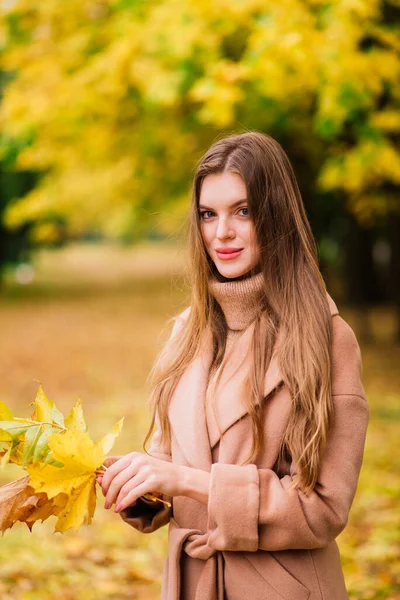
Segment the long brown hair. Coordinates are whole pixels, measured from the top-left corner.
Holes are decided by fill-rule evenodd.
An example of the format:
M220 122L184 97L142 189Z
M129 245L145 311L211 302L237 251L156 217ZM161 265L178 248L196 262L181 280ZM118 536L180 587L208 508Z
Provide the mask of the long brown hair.
M164 346L150 373L151 383L150 402L153 408L151 425L144 442L144 448L151 435L158 415L163 443L170 444L171 434L168 413L169 400L181 375L195 357L206 329L211 327L214 351L211 371L218 368L223 361L227 332L227 327L222 311L208 289L210 276L221 278L205 247L200 228L199 199L203 180L208 174L229 171L239 174L245 183L249 213L255 228L256 239L260 249L259 270L263 272L265 293L255 324L252 342L252 367L247 375L248 393L246 399L247 409L252 421L252 449L246 462L255 462L263 444L263 389L264 379L279 328L283 327L285 334L279 347L278 360L283 380L291 395L291 408L279 454L279 461L294 460L298 470L293 485L308 493L314 488L318 474L321 452L326 440L332 412L331 383L331 352L332 326L325 284L319 268L317 249L292 166L282 146L269 135L253 131L228 136L215 142L199 161L194 175L188 233L190 268L189 276L191 292L190 309L179 332Z

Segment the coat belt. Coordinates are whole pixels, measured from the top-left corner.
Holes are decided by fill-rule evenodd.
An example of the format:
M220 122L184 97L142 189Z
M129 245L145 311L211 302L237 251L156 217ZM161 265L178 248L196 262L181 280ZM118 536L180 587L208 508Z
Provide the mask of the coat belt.
M187 600L180 597L181 589L181 555L182 551L186 552L190 557L205 560L205 565L199 580L194 600L224 600L224 561L223 552L214 549L207 545L208 534L199 530L179 527L175 519L171 518L169 526L169 551L167 572L163 585L161 600Z

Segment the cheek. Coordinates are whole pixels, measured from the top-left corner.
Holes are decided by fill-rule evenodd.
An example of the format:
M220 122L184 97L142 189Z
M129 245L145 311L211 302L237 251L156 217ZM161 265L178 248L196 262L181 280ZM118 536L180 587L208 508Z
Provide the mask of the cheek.
M256 240L254 228L252 224L252 223L247 222L242 224L242 226L240 230L240 236L243 241L249 246L253 246L256 244Z
M207 248L209 248L212 241L212 235L211 228L203 224L200 228L204 243Z
M248 228L247 233L246 241L251 249L254 258L258 260L259 254L259 248L255 232L253 225L252 225Z

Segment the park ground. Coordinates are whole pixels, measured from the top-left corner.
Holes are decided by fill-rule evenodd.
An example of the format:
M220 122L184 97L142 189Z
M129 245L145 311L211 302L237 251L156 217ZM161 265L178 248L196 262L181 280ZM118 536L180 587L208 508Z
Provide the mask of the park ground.
M147 243L132 249L109 246L78 245L64 249L39 252L34 258L35 277L31 283L17 283L13 269L7 273L0 300L0 396L18 416L28 416L40 380L48 396L66 413L80 395L92 438L97 438L124 415L125 419L123 430L111 453L118 454L140 449L149 423L147 377L154 359L170 331L168 319L187 306L187 288L181 276L185 262L180 249L172 243ZM31 534L24 524L18 523L0 540L0 597L4 600L154 600L159 599L162 568L167 552L167 527L149 535L143 535L123 523L119 516L103 509L103 497L99 491L96 512L92 525L61 534L53 533L54 520L36 524ZM362 345L363 380L371 412L363 466L348 525L338 539L349 596L358 600L400 600L400 473L399 469L400 375L400 346L392 342L393 312L389 307L371 309L370 316L375 342ZM0 484L24 475L17 467L8 466L0 475ZM358 321L355 312L339 304L341 315L356 329Z

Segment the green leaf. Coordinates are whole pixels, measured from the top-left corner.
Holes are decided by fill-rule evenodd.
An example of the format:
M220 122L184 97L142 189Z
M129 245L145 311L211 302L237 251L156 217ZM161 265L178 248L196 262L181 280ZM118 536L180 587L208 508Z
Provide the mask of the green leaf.
M12 448L12 436L8 432L4 430L0 430L0 467L3 471L5 465L9 462L11 454Z
M65 467L64 463L61 462L56 460L53 460L50 464L55 467L59 468L63 468Z
M45 460L47 454L50 450L48 444L48 438L52 435L59 432L59 430L55 428L51 427L43 428L42 426L42 433L40 434L36 444L35 444L33 456L33 462L40 462Z
M54 456L53 452L50 448L46 453L42 462L43 467L47 465L51 465L58 468L62 468L64 467L64 463L55 459Z
M37 425L38 426L31 427L27 430L23 444L23 447L21 461L21 466L25 467L31 460L33 458L35 446L38 440L40 434L41 426Z
M9 421L0 421L0 429L7 431L11 435L13 440L17 442L21 435L25 434L28 428L32 427L32 423L22 420L15 421L17 420Z
M53 403L52 414L52 421L58 425L62 427L64 427L64 417L63 415L55 405Z

